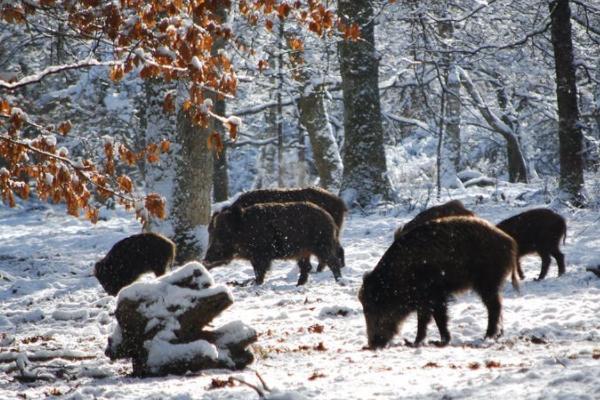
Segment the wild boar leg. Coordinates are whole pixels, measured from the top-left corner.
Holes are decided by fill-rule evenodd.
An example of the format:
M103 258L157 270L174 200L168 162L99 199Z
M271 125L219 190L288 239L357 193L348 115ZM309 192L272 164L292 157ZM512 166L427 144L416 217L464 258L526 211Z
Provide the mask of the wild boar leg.
M551 261L550 255L546 252L540 252L540 254L542 261L541 269L540 274L537 280L543 280L546 276L548 272Z
M556 260L558 267L558 276L559 276L563 275L566 271L564 258L564 254L558 250L557 250L552 253L552 255Z
M255 284L259 285L263 284L265 277L266 273L268 270L270 266L270 260L267 260L262 259L258 260L251 260L251 263L253 267L255 274Z
M304 285L307 281L309 273L311 269L311 265L309 260L308 259L303 257L298 260L298 264L300 272L299 281L298 279L297 286L299 286Z
M424 309L420 309L417 311L418 315L418 324L417 335L414 342L414 345L417 346L425 339L427 332L427 327L431 320L432 314L430 310Z
M447 305L443 302L436 305L433 310L433 317L438 329L440 336L440 340L439 345L444 346L449 343L451 338L450 333L447 326L448 320L447 309Z
M521 264L519 259L517 256L517 272L520 280L524 280L525 278L524 272L523 272Z
M326 264L320 261L319 261L316 271L317 272L322 272L325 268Z
M501 313L501 299L499 294L490 292L481 294L481 298L487 309L488 313L488 324L485 336L487 338L496 338L502 335L501 330L499 332L499 325Z

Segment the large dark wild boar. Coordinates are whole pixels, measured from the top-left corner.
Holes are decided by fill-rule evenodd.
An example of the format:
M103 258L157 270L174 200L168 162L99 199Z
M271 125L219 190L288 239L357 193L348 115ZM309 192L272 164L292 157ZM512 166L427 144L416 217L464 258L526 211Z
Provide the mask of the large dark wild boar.
M399 236L385 253L373 271L365 274L359 296L365 316L369 348L383 348L397 332L399 324L414 311L418 314L418 329L414 344L419 345L426 336L427 326L433 316L439 331L442 345L446 345L451 339L447 326L447 308L449 299L452 294L472 289L480 296L488 311L487 339L501 335L501 296L500 291L507 276L511 275L514 288L518 290L516 243L506 234L482 219L469 217L448 217L423 224Z
M550 256L554 257L558 266L558 276L564 275L565 271L564 255L560 250L560 240L565 241L566 237L566 222L564 218L551 210L543 208L539 208L523 212L500 222L497 227L510 235L517 243L519 257L532 253L538 253L542 260L541 271L537 280L543 280L547 274L551 260ZM524 280L524 275L522 270L519 265L519 277Z
M144 233L131 236L116 243L102 260L95 263L94 274L106 292L110 295L114 296L124 287L132 283L142 274L148 272L154 272L155 276L161 276L171 267L175 258L175 243L161 235L154 233Z
M415 227L423 224L429 221L445 217L456 216L475 216L475 213L465 208L462 202L458 200L452 200L440 205L431 207L419 213L410 221L402 227L396 230L394 237L396 238L403 233Z
M220 265L227 264L235 258L250 260L255 273L256 284L262 284L273 259L297 259L300 270L298 285L306 283L310 269L309 257L314 254L319 261L328 265L332 271L336 280L341 277L340 269L341 263L338 257L340 246L338 240L337 227L331 215L316 205L306 202L295 203L270 203L258 204L244 208L234 206L227 208L215 215L209 226L209 245L203 263L209 269Z
M275 189L261 189L249 191L240 195L232 205L243 208L257 204L270 203L310 202L320 207L329 213L333 219L337 227L338 240L341 232L347 208L341 198L331 193L324 189L315 187L307 188ZM343 248L341 246L338 256L341 260L343 268L345 264ZM319 263L317 271L322 271L326 265ZM306 260L310 264L310 260Z

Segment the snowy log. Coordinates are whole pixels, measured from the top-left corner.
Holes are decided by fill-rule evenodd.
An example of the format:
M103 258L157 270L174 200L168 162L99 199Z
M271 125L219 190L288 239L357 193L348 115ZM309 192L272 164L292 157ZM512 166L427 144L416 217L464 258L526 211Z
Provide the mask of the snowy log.
M136 283L122 290L119 294L115 315L118 325L108 341L106 355L112 359L131 358L135 374L141 376L159 376L173 373L177 374L209 368L220 368L241 369L253 361L253 355L245 348L258 339L255 330L239 322L231 323L211 332L202 329L234 302L229 291L226 287L215 287L209 273L198 262L191 262L170 274L161 277L150 283Z

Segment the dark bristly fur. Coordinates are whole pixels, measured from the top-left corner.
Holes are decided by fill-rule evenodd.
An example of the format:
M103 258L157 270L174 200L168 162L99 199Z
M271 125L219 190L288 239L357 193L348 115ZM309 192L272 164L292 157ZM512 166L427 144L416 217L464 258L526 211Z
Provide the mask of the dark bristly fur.
M526 211L501 222L496 226L514 238L518 246L518 253L519 257L532 253L538 253L542 260L541 271L537 280L543 280L547 274L551 260L551 256L555 258L558 266L558 276L564 275L565 271L564 255L560 250L560 242L566 240L566 222L564 218L551 210L543 208L539 208ZM524 280L524 275L522 270L519 266L519 277Z
M406 232L415 227L423 224L429 221L445 217L456 216L475 216L475 213L465 208L461 201L457 200L452 200L440 205L431 207L419 213L410 221L402 227L396 230L394 237L396 238L403 233Z
M132 283L144 273L149 272L154 272L155 276L161 276L171 267L175 258L175 244L164 236L154 233L143 233L128 237L116 243L102 260L95 263L94 274L106 292L110 295L114 296L124 287Z
M366 321L369 348L380 348L388 344L398 330L398 326L411 312L418 312L418 328L415 345L420 344L426 336L427 326L433 316L440 333L442 346L450 342L450 334L447 327L447 304L451 295L471 288L478 294L488 310L488 325L485 337L495 338L501 334L501 288L507 276L511 274L513 286L518 290L516 244L512 238L482 219L471 217L449 217L428 222L400 235L382 257L374 270L364 276L359 298L362 304Z
M337 227L338 237L341 232L347 208L341 198L331 193L324 189L315 187L307 188L271 189L261 189L242 193L232 205L244 208L254 205L264 203L310 202L320 207L329 213L333 219ZM342 267L345 266L343 248L339 247L341 252L338 256L342 262ZM326 265L319 263L317 271L322 271ZM302 262L310 264L309 259Z
M229 263L232 259L237 258L249 260L253 266L257 284L262 284L273 259L297 259L300 270L298 285L306 283L310 269L309 257L314 254L320 261L328 265L332 271L336 280L341 276L339 255L340 245L338 239L337 227L331 215L321 208L309 202L298 202L294 203L265 203L246 207L232 206L215 215L209 226L209 246L203 263L209 268Z

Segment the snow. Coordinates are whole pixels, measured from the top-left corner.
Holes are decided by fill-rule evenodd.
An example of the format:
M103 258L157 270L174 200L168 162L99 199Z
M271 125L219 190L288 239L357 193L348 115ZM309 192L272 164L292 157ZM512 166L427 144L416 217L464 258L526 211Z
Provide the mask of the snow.
M450 306L451 343L442 349L430 344L415 349L404 345L404 339L413 340L417 328L415 315L406 320L390 347L377 351L362 350L366 344L365 323L357 294L364 273L371 270L392 241L394 230L419 212L419 206L411 208L398 204L349 214L342 235L347 267L342 270L346 286L337 285L329 271L311 274L305 287L295 286L299 270L292 261L275 261L263 286L229 286L236 302L212 323L229 333L221 340L232 340L245 332L239 320L260 332L258 342L251 346L256 358L250 369L234 373L237 378L261 387L253 371L257 371L272 390L267 399L394 399L399 398L424 399L456 398L467 399L513 398L524 399L592 399L600 397L600 280L584 268L600 264L600 227L596 210L557 209L568 220L568 234L564 249L567 259L567 273L558 279L554 260L547 278L539 283L532 280L540 270L540 258L533 256L522 259L526 280L522 282L520 296L507 283L503 290L504 336L496 341L483 340L487 316L481 301L473 293L459 294ZM201 374L145 379L132 378L129 361L110 362L104 354L108 336L113 332L115 299L106 295L91 273L94 262L103 256L115 242L141 229L132 216L117 208L96 225L67 216L62 208L30 201L14 208L0 207L0 274L10 279L0 279L0 399L14 399L23 394L30 398L43 398L51 388L58 388L72 399L109 399L170 398L203 399L258 399L256 391L244 385L208 390L214 378L228 380L230 370L207 370ZM499 183L495 188L470 187L457 198L482 217L495 222L529 208L544 206L546 198L536 185ZM212 345L200 342L183 345L164 344L165 337L156 336L151 356L158 364L174 355L198 351L215 356ZM211 270L216 286L253 277L252 267L246 261L234 261L229 265ZM15 379L17 357L23 359L27 373L42 375L60 368L75 375L75 379L21 383ZM149 274L140 279L143 289L125 288L119 296L136 296L141 291L163 290L172 276L155 279ZM173 274L188 274L200 264L186 265ZM438 340L437 330L432 322L426 340ZM148 311L160 314L167 304ZM424 193L415 193L416 198L425 198ZM507 201L501 201L498 193L503 193Z

